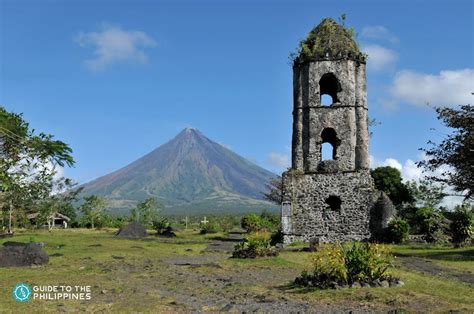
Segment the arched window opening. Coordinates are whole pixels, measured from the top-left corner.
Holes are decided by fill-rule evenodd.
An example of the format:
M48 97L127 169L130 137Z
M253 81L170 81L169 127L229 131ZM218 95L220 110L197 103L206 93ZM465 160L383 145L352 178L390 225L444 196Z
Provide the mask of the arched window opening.
M327 210L338 211L341 209L341 205L342 203L341 199L337 196L333 195L330 195L325 201L327 205L328 205Z
M337 148L340 144L340 140L338 139L336 131L332 128L326 128L322 131L321 136L321 152L322 160L326 160L330 159L335 160L337 159Z
M323 143L322 146L322 160L330 160L334 159L334 147L329 143Z
M341 90L340 84L336 76L332 73L325 73L321 78L319 82L321 99L320 98L321 105L330 105L339 101L337 95Z

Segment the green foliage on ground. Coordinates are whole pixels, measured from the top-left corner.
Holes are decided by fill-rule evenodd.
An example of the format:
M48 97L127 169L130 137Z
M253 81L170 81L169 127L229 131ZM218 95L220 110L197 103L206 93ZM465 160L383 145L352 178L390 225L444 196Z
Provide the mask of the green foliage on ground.
M131 220L138 222L145 226L151 225L153 221L157 220L159 212L162 208L162 205L158 203L156 199L150 197L139 203L134 207L130 209L131 216Z
M200 233L203 234L214 234L223 231L222 228L218 222L214 221L209 221L209 222L201 224Z
M271 234L268 232L255 232L246 236L243 241L236 245L233 253L232 257L237 258L252 258L273 256L277 256L278 252L276 248L271 244Z
M318 287L323 288L329 288L333 282L344 283L365 282L369 283L375 280L383 280L389 278L388 270L392 265L393 258L387 247L379 244L356 242L343 244L337 243L320 245L312 257L312 268L310 272L304 271L301 276L297 279L297 283L304 285L311 281Z
M83 214L82 220L82 224L90 225L91 228L96 228L94 227L100 228L105 226L106 216L103 215L103 211L107 208L107 201L103 198L99 196L95 195L90 195L92 196L84 197L84 203L80 206L80 210Z
M397 218L393 219L389 222L388 227L386 231L386 238L388 242L393 243L398 243L396 244L402 243L408 239L409 233L409 224L404 220L400 218Z
M461 247L470 243L472 239L474 232L474 216L470 205L466 204L462 206L457 206L455 210L451 215L450 233L452 237L453 244L457 247Z
M162 234L165 230L171 226L171 225L170 221L166 218L162 218L160 219L156 219L152 222L153 228L154 229L156 230L158 234Z
M241 227L247 231L247 232L268 231L272 232L277 230L279 226L280 222L280 218L279 214L271 213L267 211L261 211L263 212L259 215L253 213L243 216L241 220Z

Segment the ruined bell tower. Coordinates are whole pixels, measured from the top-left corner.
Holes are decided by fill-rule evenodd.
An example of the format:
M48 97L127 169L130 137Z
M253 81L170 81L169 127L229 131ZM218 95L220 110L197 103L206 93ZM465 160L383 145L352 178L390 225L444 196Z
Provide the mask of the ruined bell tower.
M369 222L371 208L374 202L375 191L369 170L368 133L368 111L366 95L366 75L365 66L366 56L360 51L349 30L330 19L325 19L310 32L306 40L301 43L299 54L294 60L293 71L294 104L293 113L292 168L283 174L282 229L285 243L313 240L323 242L362 240L370 237Z

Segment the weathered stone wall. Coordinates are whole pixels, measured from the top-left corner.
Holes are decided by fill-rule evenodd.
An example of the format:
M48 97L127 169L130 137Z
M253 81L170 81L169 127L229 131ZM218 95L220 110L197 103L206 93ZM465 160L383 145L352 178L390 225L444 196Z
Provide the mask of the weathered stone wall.
M323 242L362 240L370 237L369 225L371 208L377 196L373 185L373 181L368 170L348 172L303 174L299 172L290 170L283 175L283 205L282 219L284 238L285 243L290 243L296 241L309 241L313 239ZM340 197L341 205L340 210L331 210L326 202L327 198L332 195Z
M365 64L350 60L327 61L309 62L294 68L294 100L292 154L292 168L302 170L306 172L315 172L321 159L321 133L324 128L334 128L342 142L338 148L338 158L342 170L369 169L367 110L365 72ZM323 75L331 73L337 78L340 89L337 93L337 102L329 106L321 106L321 98L320 81Z
M368 146L369 136L365 58L354 58L345 53L348 47L356 44L346 38L344 31L339 31L336 35L332 35L338 26L327 21L322 23L313 31L318 40L316 50L325 53L294 62L293 72L294 106L293 114L292 169L283 175L282 230L286 244L298 240L309 241L313 239L320 242L346 241L368 239L371 235L370 224L382 227L386 224L387 218L371 219L371 211L377 196L369 170L369 153ZM330 143L333 148L332 160L322 160L322 143ZM331 96L333 103L328 106L322 105L320 97L324 94ZM336 42L344 42L342 46L333 47ZM362 54L357 48L354 55Z

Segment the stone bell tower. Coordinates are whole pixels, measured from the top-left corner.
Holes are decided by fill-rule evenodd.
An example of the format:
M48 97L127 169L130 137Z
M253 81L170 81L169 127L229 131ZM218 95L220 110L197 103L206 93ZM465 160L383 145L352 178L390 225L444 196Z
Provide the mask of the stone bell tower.
M310 32L306 40L301 43L300 53L296 58L293 65L294 106L293 113L292 168L283 174L282 229L285 243L313 240L323 242L362 240L370 237L369 223L371 207L374 203L375 191L369 170L368 133L368 111L366 95L366 86L365 55L361 53L349 30L330 19L325 19ZM323 151L328 146L329 151L326 155Z

